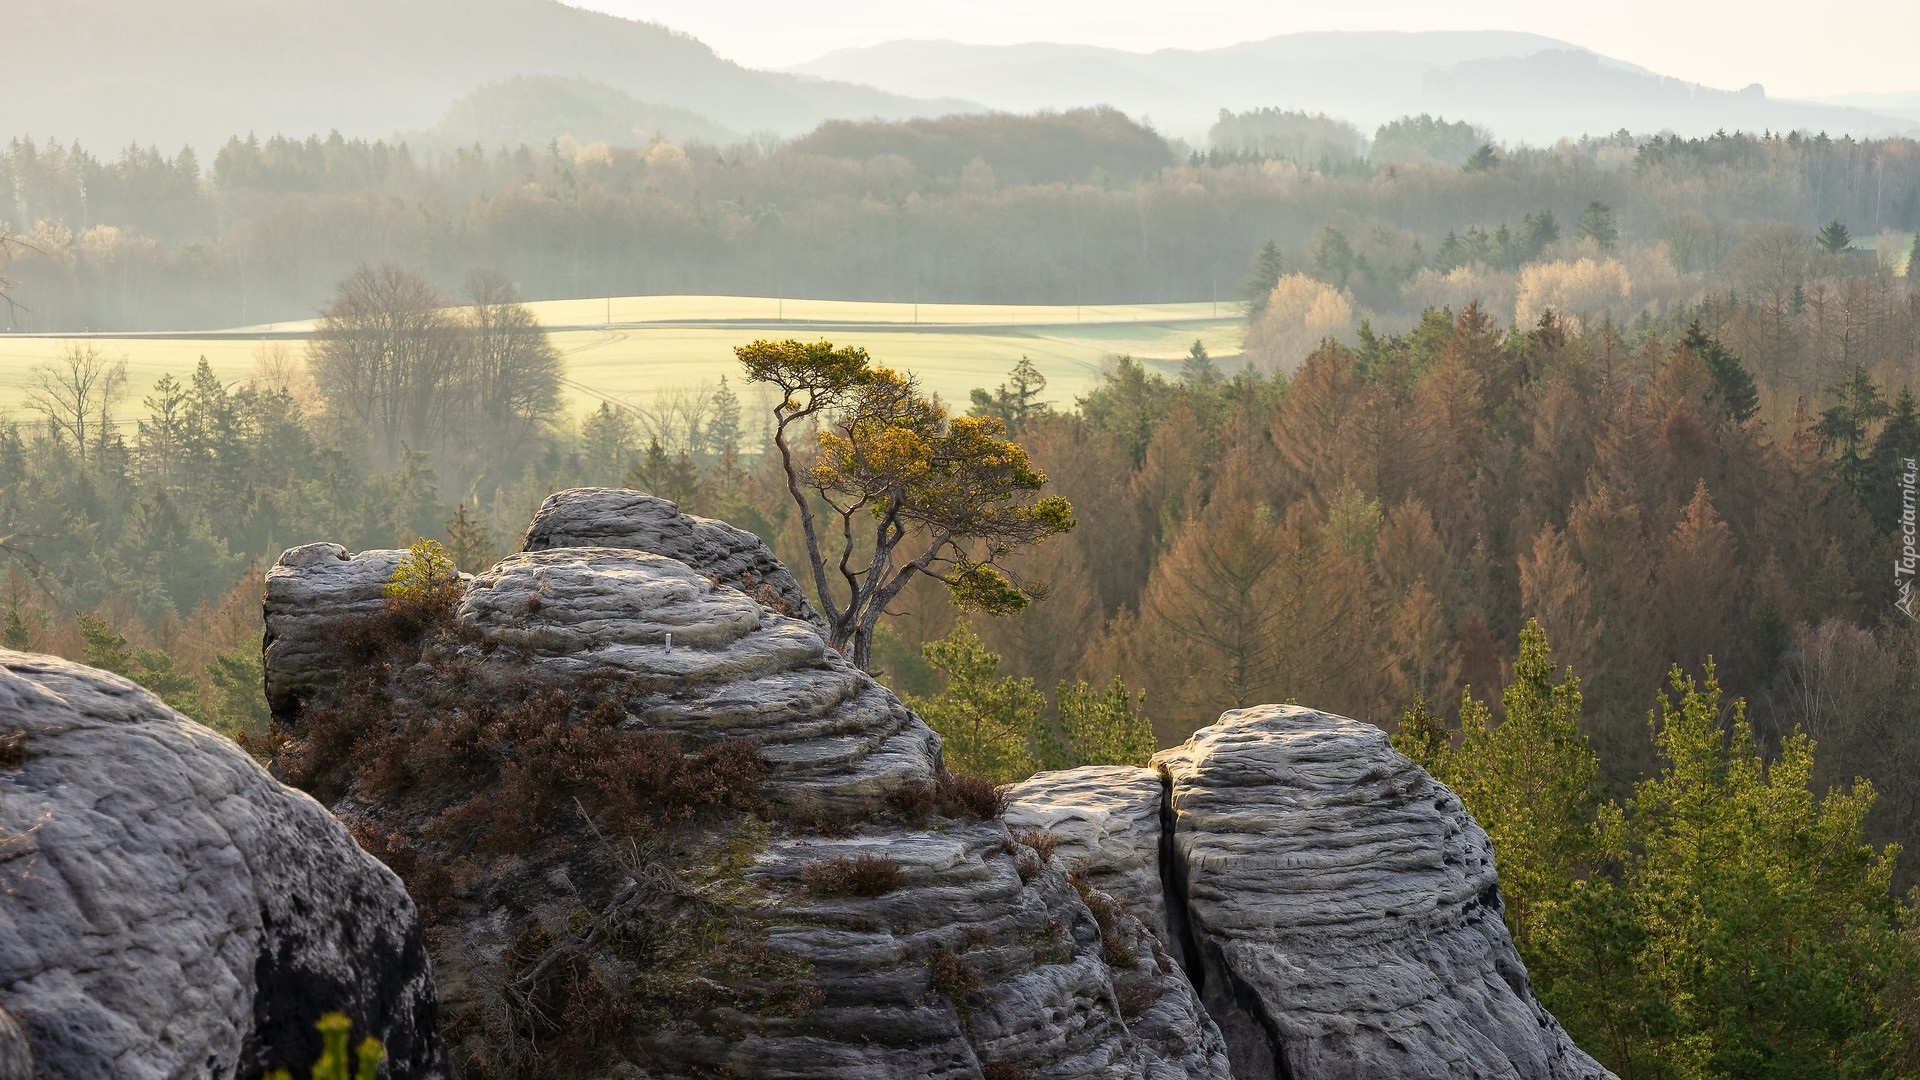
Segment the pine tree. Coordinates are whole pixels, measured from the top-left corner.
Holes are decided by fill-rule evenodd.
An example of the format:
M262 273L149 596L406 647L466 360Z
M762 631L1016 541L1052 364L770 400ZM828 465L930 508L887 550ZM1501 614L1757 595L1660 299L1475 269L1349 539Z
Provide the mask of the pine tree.
M1196 337L1182 363L1180 379L1182 384L1192 390L1209 391L1221 382L1221 375L1203 342Z
M1598 804L1598 761L1579 728L1583 700L1578 679L1569 668L1556 685L1548 640L1538 624L1530 621L1521 632L1519 654L1502 700L1505 716L1499 726L1492 725L1489 709L1467 693L1462 699L1461 730L1455 789L1489 835L1496 854L1507 924L1524 953L1569 886L1595 860L1597 839L1593 824Z
M1041 766L1056 767L1065 764L1065 755L1044 722L1045 699L1029 678L1002 677L999 673L1000 657L988 650L963 618L946 638L926 644L921 651L928 663L946 679L946 687L931 697L909 697L906 703L941 736L944 760L952 770L1006 784L1025 779Z
M978 387L970 392L971 406L969 416L994 416L1001 420L1010 436L1018 436L1031 420L1052 413L1051 405L1038 400L1047 385L1047 379L1024 354L1009 374L1008 381L1000 384L992 394Z
M731 390L727 377L723 374L718 388L711 397L712 412L706 428L706 434L714 452L724 454L730 446L737 452L743 434L742 421L742 408L738 396Z
M0 632L0 645L14 651L30 651L32 642L29 631L18 606L11 606L7 609L4 627Z
M478 573L493 565L499 558L488 537L484 526L468 512L468 506L462 502L445 525L446 549L457 569L469 573Z
M79 611L74 618L83 638L85 662L89 665L132 680L153 693L169 706L196 720L205 722L207 714L200 696L198 682L189 672L182 670L171 656L159 650L133 646L104 619Z
M1462 165L1461 170L1468 173L1487 172L1498 166L1501 162L1498 152L1491 143L1482 143Z
M1860 466L1860 492L1864 509L1881 533L1892 534L1898 530L1902 507L1899 479L1906 459L1920 457L1920 411L1910 388L1903 386L1866 459Z
M1862 492L1862 473L1868 449L1867 439L1873 423L1888 416L1889 408L1862 362L1855 362L1843 379L1826 389L1834 404L1822 412L1813 429L1820 439L1821 453L1835 455L1835 474L1845 486L1857 494Z
M1087 682L1060 683L1056 690L1056 703L1073 762L1077 765L1127 765L1144 766L1158 748L1151 723L1142 708L1137 708L1122 680L1117 675L1103 691L1095 691Z

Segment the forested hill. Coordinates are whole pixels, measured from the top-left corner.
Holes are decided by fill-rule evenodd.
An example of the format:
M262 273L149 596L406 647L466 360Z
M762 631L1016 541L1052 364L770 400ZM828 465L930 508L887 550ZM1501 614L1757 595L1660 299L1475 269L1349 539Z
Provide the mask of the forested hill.
M797 134L830 117L900 117L950 111L959 103L925 103L849 83L750 70L716 56L705 44L664 27L581 10L548 0L171 0L17 0L6 5L7 134L81 140L95 146L156 143L170 149L189 143L208 154L235 132L304 134L336 128L349 135L379 136L433 126L455 100L488 83L520 75L559 75L593 79L648 101L692 111L735 130Z
M901 94L962 97L1011 112L1104 103L1153 120L1161 130L1196 141L1222 108L1237 110L1273 106L1327 113L1369 128L1404 114L1426 112L1468 117L1504 140L1550 145L1558 140L1625 129L1707 136L1718 130L1825 130L1858 136L1904 132L1917 126L1914 117L1771 98L1761 88L1715 89L1673 78L1551 38L1525 33L1483 31L1323 32L1291 34L1209 50L1164 49L1145 53L1067 44L967 45L945 41L902 41L838 51L790 70L826 78L853 79Z

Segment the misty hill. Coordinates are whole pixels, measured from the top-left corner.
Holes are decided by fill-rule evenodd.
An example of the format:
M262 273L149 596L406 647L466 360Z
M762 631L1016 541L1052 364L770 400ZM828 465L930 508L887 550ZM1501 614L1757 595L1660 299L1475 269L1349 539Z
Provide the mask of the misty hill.
M969 114L895 122L831 121L787 147L787 152L862 160L891 155L906 159L925 177L959 175L977 160L991 169L995 182L1021 184L1086 181L1097 171L1125 181L1175 163L1173 151L1162 137L1109 107L1033 115Z
M558 137L570 136L582 144L600 142L615 146L645 145L658 138L679 143L695 141L724 145L738 141L742 134L688 110L641 101L615 87L585 79L554 76L517 76L484 86L454 103L437 127L406 136L413 150L435 151L477 145L490 148L523 144L539 147Z
M337 128L349 136L379 136L431 127L441 121L452 103L482 86L525 74L591 79L643 101L688 111L732 130L798 134L831 117L906 117L950 111L961 103L927 103L866 87L808 77L751 70L717 57L705 44L663 27L565 6L555 0L329 0L15 0L7 5L5 134L79 139L104 150L136 140L172 148L189 142L207 153L234 133L307 135Z
M1199 142L1219 111L1272 107L1328 113L1368 129L1402 114L1425 112L1464 117L1507 139L1547 144L1563 136L1630 130L1701 135L1717 130L1811 128L1862 135L1895 133L1915 127L1913 120L1852 107L1769 99L1757 86L1733 93L1684 82L1541 35L1506 32L1319 32L1295 34L1213 50L1162 50L1147 54L1076 45L977 46L935 41L903 41L835 52L791 70L824 78L855 79L904 95L961 97L1013 111L1106 104L1153 120L1158 128Z

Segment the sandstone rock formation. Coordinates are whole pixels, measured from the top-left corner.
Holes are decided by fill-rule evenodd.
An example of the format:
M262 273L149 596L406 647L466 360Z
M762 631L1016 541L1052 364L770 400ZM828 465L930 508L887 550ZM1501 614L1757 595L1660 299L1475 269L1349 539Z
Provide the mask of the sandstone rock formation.
M1169 940L1161 864L1164 783L1156 770L1121 766L1091 766L1044 773L1011 788L1005 821L1014 830L1035 829L1050 832L1055 842L1055 856L1068 870L1080 872L1092 884L1128 904L1137 916L1165 940Z
M445 1076L429 967L413 905L395 875L362 852L338 822L309 797L280 786L233 744L173 712L144 690L118 677L45 656L0 651L0 727L25 733L25 759L0 775L0 1075L80 1080L126 1077L251 1077L278 1065L302 1074L320 1049L313 1023L324 1011L344 1010L360 1032L382 1037L392 1056L386 1077Z
M824 624L791 573L754 534L720 521L680 513L673 502L629 489L581 488L559 492L545 499L527 530L523 551L535 552L564 547L604 547L636 549L668 557L762 600L775 609L823 628Z
M614 1075L776 1077L1034 1076L1228 1080L1225 1044L1161 940L1116 902L1012 838L1000 820L976 821L948 801L936 735L885 690L831 649L779 593L784 576L756 539L693 519L663 520L672 505L627 493L583 492L550 498L525 551L472 578L443 621L416 641L366 632L382 607L370 604L400 553L293 549L267 576L268 678L284 704L282 768L320 792L430 900L428 914L455 1071L472 1076ZM750 746L761 768L758 815L732 813L736 800L702 808L694 792L618 804L586 785L544 782L593 765L552 746L579 738L645 772L660 758ZM837 885L833 873L863 857L886 870L882 881ZM566 699L554 722L526 723L525 715ZM693 563L638 549L659 538ZM340 651L345 640L376 642L358 661ZM495 841L514 829L531 838L505 850ZM609 507L642 515L624 528Z
M458 602L423 630L381 629L380 589L400 553L293 549L268 576L268 682L286 745L276 766L321 795L424 898L456 1075L480 1076L1120 1078L1605 1077L1536 1001L1504 927L1488 841L1451 793L1391 749L1378 729L1310 710L1281 706L1232 713L1145 768L1098 767L1041 775L1013 789L1002 822L944 773L936 735L823 642L796 585L755 537L637 493L590 489L551 496L529 531L528 549L465 582Z
M1118 894L1137 894L1140 882L1164 878L1169 940L1226 1037L1235 1077L1396 1078L1488 1077L1599 1078L1609 1074L1575 1046L1533 995L1504 923L1488 839L1451 792L1391 748L1384 733L1370 725L1290 705L1234 711L1153 761L1158 770L1088 769L1039 776L1018 787L1007 819L1049 825L1061 838L1059 849ZM1151 857L1139 831L1148 818L1149 784L1163 789L1167 832Z

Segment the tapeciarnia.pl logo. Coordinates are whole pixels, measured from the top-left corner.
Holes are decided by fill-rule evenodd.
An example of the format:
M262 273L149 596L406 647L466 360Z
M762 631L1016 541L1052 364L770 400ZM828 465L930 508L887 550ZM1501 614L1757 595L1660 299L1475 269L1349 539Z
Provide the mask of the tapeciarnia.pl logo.
M1896 607L1911 618L1916 617L1913 581L1920 558L1917 548L1916 534L1920 529L1916 521L1916 481L1920 476L1920 469L1914 457L1902 458L1901 488L1902 512L1900 517L1902 546L1900 557L1895 563Z

